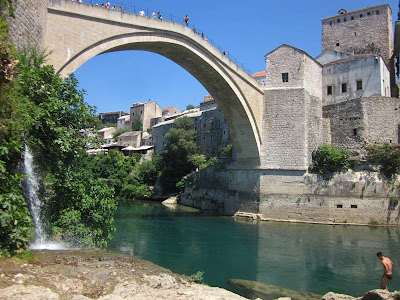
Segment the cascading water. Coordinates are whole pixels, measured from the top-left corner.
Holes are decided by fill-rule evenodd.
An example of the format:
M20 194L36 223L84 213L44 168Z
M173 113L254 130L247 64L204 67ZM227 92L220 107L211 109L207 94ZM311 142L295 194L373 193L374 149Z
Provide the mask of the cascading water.
M39 198L39 186L40 178L38 174L35 169L34 159L31 151L27 145L25 147L24 163L25 179L24 191L25 197L29 205L30 210L31 214L34 224L36 236L34 241L30 248L35 249L63 249L66 247L59 243L53 242L48 240L45 229L44 223L41 216L43 205Z

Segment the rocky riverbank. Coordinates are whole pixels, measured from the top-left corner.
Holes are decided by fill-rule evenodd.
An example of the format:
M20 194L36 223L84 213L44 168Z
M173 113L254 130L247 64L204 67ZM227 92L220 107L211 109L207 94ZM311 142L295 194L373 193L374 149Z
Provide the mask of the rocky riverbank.
M33 251L35 257L27 262L16 259L0 259L0 299L15 300L41 299L46 300L85 300L94 299L109 300L134 299L246 299L242 297L223 289L194 283L188 276L175 274L168 270L133 256L128 256L96 250L84 250L50 251Z
M106 300L139 299L199 299L237 300L245 298L223 289L195 283L187 276L175 274L168 270L149 262L133 256L129 256L97 250L79 250L57 251L42 250L33 252L32 258L25 260L15 258L5 259L0 259L0 300L31 300L35 299L48 300L89 300L93 299ZM324 300L397 300L396 293L391 293L381 290L376 290L367 293L364 297L356 298L350 296L331 293L327 294L320 299ZM257 284L267 286L267 291L261 288L259 298L263 291L268 294L268 298L274 294L276 299L295 300L304 300L302 293L288 293L285 289L274 287L272 293L270 287L264 284ZM283 291L285 298L279 298L277 290Z

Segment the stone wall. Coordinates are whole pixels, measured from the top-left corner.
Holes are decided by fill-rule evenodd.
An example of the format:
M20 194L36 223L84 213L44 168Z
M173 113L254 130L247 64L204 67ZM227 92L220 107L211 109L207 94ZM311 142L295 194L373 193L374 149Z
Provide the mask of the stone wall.
M393 53L393 40L392 17L392 13L389 5L385 4L379 6L371 7L349 12L345 14L333 16L322 20L322 51L330 50L355 54L376 54L381 55L384 59L386 64L389 66Z
M308 165L307 159L306 146L307 142L305 120L306 122L306 95L304 89L289 89L265 90L265 115L264 120L266 127L264 134L264 144L265 150L262 164L271 169L307 169Z
M47 8L48 0L22 0L13 2L15 6L15 18L8 18L9 26L9 36L14 45L18 49L22 49L26 47L32 47L39 51L44 50L44 40L47 18Z
M344 102L323 107L323 116L330 119L331 140L333 144L337 144L347 149L351 155L366 155L366 147L368 144L372 145L376 143L399 143L399 131L400 117L398 113L400 110L400 99L387 97L370 97L368 98L355 99Z
M312 151L322 144L323 138L322 109L322 94L321 90L322 80L321 65L303 51L287 45L283 45L266 55L268 68L266 77L267 87L265 91L263 139L264 140L262 162L263 167L273 169L296 170L306 170L310 164ZM286 80L281 74L288 74Z
M338 174L332 179L328 181L324 180L318 176L300 171L264 170L218 170L218 165L189 176L184 192L181 197L182 204L227 215L246 215L266 220L337 224L367 224L375 221L381 224L400 224L400 215L399 206L394 208L390 206L390 197L399 197L399 182L391 183L385 182L376 172L356 172L350 171L343 174Z

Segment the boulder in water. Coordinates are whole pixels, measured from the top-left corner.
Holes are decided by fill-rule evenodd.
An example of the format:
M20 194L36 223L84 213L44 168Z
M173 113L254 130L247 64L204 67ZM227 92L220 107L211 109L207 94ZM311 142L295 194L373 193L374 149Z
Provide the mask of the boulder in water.
M320 300L321 296L313 293L297 291L286 288L281 287L267 284L253 281L236 279L231 279L227 281L232 285L240 289L247 291L257 297L264 299L278 299L280 298L285 299L289 298L292 300L305 300L303 299L312 300Z

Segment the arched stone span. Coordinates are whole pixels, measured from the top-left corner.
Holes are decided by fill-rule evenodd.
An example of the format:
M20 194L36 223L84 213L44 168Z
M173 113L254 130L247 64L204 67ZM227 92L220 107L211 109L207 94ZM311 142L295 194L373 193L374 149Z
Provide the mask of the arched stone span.
M143 50L157 53L170 59L181 66L194 76L210 93L218 103L229 125L235 149L237 167L245 167L254 168L260 164L260 154L262 130L263 94L262 86L199 35L195 33L189 28L176 23L134 15L64 0L53 0L48 9L47 24L45 42L45 49L50 52L48 63L54 66L59 73L64 76L74 71L89 59L102 53L126 50Z

